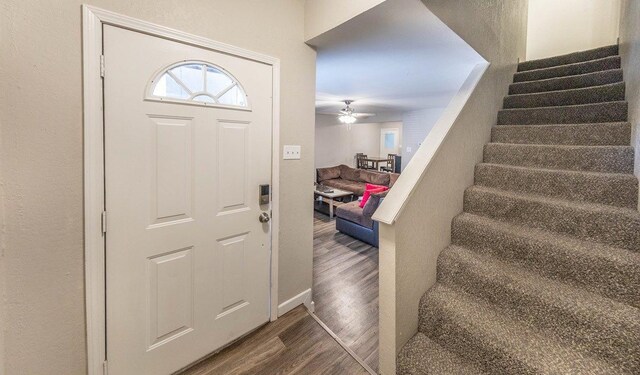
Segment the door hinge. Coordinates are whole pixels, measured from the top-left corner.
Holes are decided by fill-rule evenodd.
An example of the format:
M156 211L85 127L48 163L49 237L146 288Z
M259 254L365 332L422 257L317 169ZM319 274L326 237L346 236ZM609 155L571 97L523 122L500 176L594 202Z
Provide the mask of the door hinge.
M100 76L104 78L105 76L105 57L104 55L100 55Z
M105 360L103 363L103 375L108 375L108 362Z
M103 211L101 215L101 218L102 232L104 235L107 231L107 212L105 211Z

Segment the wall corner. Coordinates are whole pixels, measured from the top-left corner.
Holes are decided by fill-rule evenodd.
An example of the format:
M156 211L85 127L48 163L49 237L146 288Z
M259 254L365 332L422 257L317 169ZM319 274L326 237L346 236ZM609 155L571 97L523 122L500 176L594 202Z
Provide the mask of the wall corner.
M396 239L395 227L392 225L380 223L379 228L379 336L379 370L380 374L389 375L395 374L396 368L396 355L400 348L397 346L396 327Z

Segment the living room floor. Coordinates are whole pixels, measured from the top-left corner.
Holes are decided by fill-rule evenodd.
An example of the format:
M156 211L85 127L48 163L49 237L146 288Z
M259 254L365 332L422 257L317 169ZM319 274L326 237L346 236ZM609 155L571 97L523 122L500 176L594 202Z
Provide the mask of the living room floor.
M362 375L369 374L354 358L337 343L307 311L304 307L300 306L280 317L276 321L266 324L218 353L177 374L182 375L270 375L274 374L289 375L325 375L329 374Z
M335 230L335 220L322 213L314 212L314 255L313 278L313 300L315 304L315 315L370 367L377 372L378 366L378 249Z

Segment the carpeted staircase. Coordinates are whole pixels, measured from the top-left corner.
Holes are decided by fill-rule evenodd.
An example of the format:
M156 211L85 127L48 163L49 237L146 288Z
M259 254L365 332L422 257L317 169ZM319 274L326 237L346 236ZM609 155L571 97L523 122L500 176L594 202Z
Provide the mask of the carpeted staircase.
M419 331L403 348L398 357L398 374L640 374L640 214L638 210L638 180L633 174L634 152L630 144L631 126L627 121L625 90L617 45L520 64L492 133L492 141L484 149L484 162L476 166L475 185L467 189L464 198L464 212L453 219L452 242L438 257L437 283L422 298L419 309Z

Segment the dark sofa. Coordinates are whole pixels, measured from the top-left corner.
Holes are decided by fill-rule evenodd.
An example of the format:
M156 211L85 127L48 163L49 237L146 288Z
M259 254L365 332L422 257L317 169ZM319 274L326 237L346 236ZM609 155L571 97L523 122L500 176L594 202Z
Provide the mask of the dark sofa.
M355 195L362 196L364 192L367 183L391 187L393 186L399 176L397 173L377 172L379 171L357 169L344 165L340 165L335 167L321 168L317 168L317 182L323 185L343 190L354 192Z
M379 240L379 231L378 229L379 223L373 220L372 216L375 211L384 198L387 192L371 194L369 199L363 208L359 207L360 202L354 201L337 207L336 212L336 229L341 232L360 240L373 246L378 248Z
M387 192L372 194L367 203L362 209L358 200L338 206L335 212L337 230L378 248L379 243L378 232L378 223L372 220L372 215L384 198ZM367 183L392 187L398 178L399 174L356 169L343 165L334 167L317 169L317 183L343 190L350 191L359 196L363 195Z

